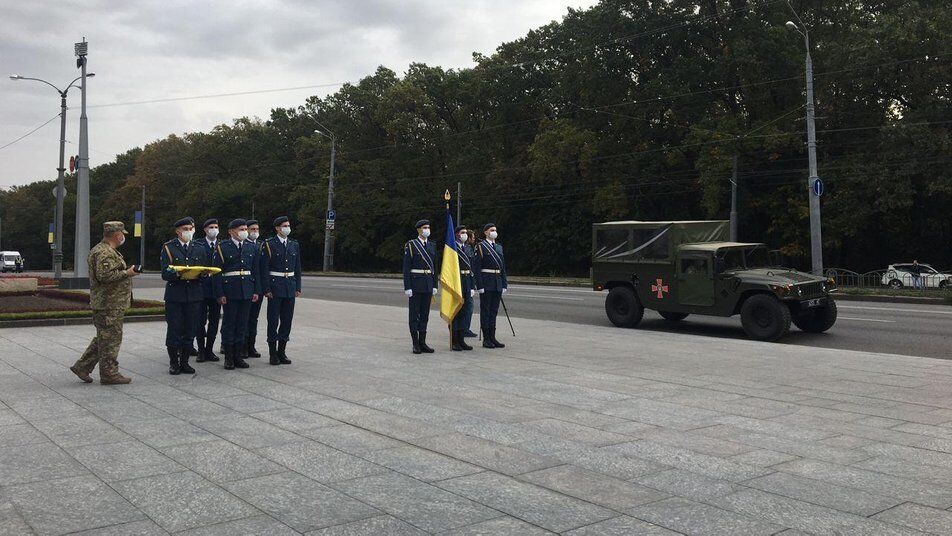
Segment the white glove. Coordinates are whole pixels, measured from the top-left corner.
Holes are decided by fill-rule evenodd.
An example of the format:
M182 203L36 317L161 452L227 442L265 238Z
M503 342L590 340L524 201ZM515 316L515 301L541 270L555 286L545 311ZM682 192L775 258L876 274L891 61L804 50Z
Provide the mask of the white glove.
M501 294L503 294L507 293L508 289L509 288L503 288L501 292L503 293Z
M475 297L476 293L476 291L475 289L471 289L470 293L470 297L472 298Z
M436 296L438 291L438 289L437 288L433 288L432 292L433 296Z
M479 294L483 294L485 291L485 289L479 289L478 292Z
M411 297L413 296L413 292L412 289L408 289L404 291L407 297Z

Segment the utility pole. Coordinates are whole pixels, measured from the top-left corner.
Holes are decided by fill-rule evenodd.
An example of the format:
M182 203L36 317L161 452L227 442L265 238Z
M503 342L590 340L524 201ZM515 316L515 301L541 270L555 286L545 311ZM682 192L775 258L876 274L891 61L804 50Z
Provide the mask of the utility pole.
M735 154L732 158L731 199L730 224L730 241L734 242L738 242L738 222L737 205L738 173L738 156Z
M88 45L84 37L82 43L75 43L75 53L77 57L77 65L81 70L81 107L79 145L79 156L77 180L76 232L74 255L74 280L73 288L89 288L87 259L90 248L90 216L89 193L88 127L86 110L87 96L87 55Z
M145 219L146 211L145 213L146 201L146 188L143 183L141 194L140 229L140 264L144 270L145 248Z
M332 143L330 163L330 170L328 184L327 209L327 214L330 215L333 210L334 186L335 163L336 155L336 137L332 132L328 131ZM333 270L333 231L330 225L325 225L325 232L324 257L323 271L327 272Z
M461 183L462 182L458 181L457 186L457 219L456 221L457 225L461 225Z
M53 255L53 260L54 279L60 280L62 276L63 244L63 218L65 191L65 161L66 123L67 102L66 98L69 87L60 93L61 99L61 121L58 174L56 196L56 201L54 225L55 240Z

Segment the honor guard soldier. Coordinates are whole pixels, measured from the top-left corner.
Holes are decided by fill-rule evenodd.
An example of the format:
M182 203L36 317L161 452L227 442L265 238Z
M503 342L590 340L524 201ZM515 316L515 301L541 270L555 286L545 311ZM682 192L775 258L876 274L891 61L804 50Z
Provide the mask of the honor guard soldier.
M267 314L267 340L269 348L269 361L270 365L292 364L286 353L286 346L288 342L294 313L295 299L302 294L302 266L300 246L296 240L289 238L291 228L288 216L281 216L274 219L273 224L276 235L264 241L261 247L262 290L268 299Z
M468 350L474 349L465 342L465 337L470 328L471 316L474 308L475 284L472 266L472 247L467 244L468 232L464 226L457 226L455 230L456 244L459 260L461 291L464 301L462 308L453 319L452 329L453 333L451 350L455 351Z
M433 349L426 344L427 325L432 297L437 294L437 287L435 270L436 262L436 246L428 239L430 235L430 220L420 220L415 225L418 235L415 239L409 241L405 244L403 258L403 274L405 293L408 297L409 313L409 329L411 334L413 354L428 353L434 353Z
M255 247L247 242L248 234L246 221L242 219L234 219L228 224L229 239L220 241L216 249L215 265L222 270L212 278L216 297L223 307L222 330L221 328L224 351L224 369L249 368L238 353L239 349L245 342L249 314L252 303L259 300L260 292L259 283L257 278L259 257Z
M483 335L483 347L488 348L505 348L504 344L500 343L495 336L497 315L502 296L508 289L503 247L495 242L498 235L495 223L487 223L483 229L485 239L476 245L476 282L480 299L480 322Z
M197 362L211 361L215 362L220 360L213 350L218 331L222 308L214 294L213 281L212 277L205 276L201 278L203 294L203 300L200 307L197 336L198 348ZM213 266L217 255L219 224L217 218L206 219L203 225L204 239L197 242L202 246L206 256L204 266Z
M172 266L201 266L207 263L205 249L198 243L192 240L194 233L194 219L187 217L174 222L176 237L164 243L160 252L161 276L166 282L164 298L167 327L166 342L169 359L169 371L170 375L187 374L194 374L195 370L188 364L189 350L192 346L199 323L199 316L204 296L200 279L183 279Z
M255 343L258 329L258 320L263 300L259 295L259 301L253 302L249 314L249 319L247 333L247 341L241 350L241 356L249 358L258 358L262 357L255 347ZM258 220L250 219L246 221L248 228L248 243L254 246L260 255L262 246L264 239L260 237L260 226ZM267 275L262 272L260 276L263 282Z

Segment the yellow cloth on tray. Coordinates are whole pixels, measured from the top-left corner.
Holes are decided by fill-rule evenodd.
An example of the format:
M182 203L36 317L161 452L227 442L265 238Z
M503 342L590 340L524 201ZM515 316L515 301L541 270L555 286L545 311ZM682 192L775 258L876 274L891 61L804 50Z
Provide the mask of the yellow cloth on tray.
M180 266L173 265L169 266L176 271L182 279L191 280L196 279L203 275L213 275L218 273L222 270L217 267L195 266Z

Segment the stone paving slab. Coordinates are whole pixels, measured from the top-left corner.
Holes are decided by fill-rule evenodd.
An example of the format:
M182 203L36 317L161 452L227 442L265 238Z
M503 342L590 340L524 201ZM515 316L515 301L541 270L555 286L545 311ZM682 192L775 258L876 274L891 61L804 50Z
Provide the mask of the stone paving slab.
M66 369L86 347L91 326L16 328L0 332L0 534L190 535L307 534L326 536L569 534L575 536L638 534L949 534L952 524L952 362L927 359L518 319L520 335L503 350L453 353L434 329L435 355L414 356L409 351L402 309L302 299L297 303L291 367L272 367L257 359L245 371L224 371L219 363L196 364L197 376L168 376L163 323L127 324L119 365L135 382L113 388L79 383ZM162 289L149 289L142 297L158 297Z

